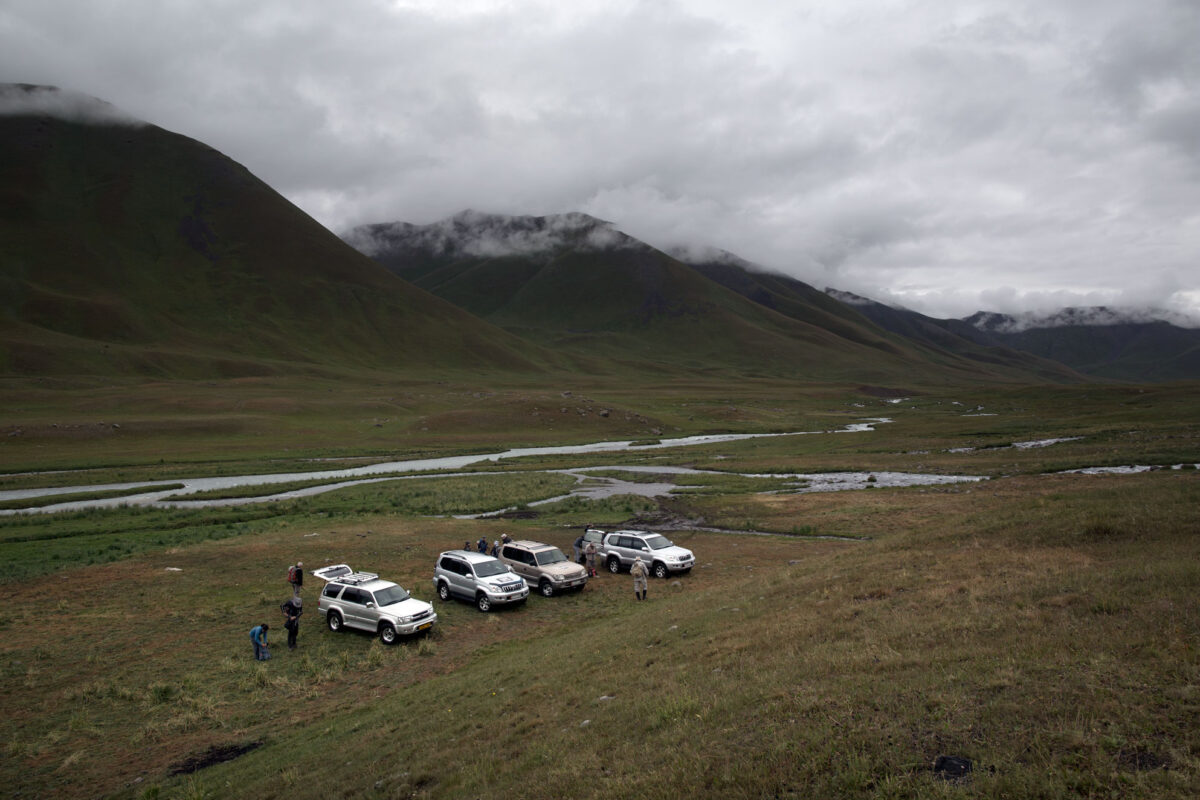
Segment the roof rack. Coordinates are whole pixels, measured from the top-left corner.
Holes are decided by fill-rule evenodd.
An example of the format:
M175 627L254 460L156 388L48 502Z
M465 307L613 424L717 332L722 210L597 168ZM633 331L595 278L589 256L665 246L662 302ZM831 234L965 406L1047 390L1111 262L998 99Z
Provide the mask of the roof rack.
M378 574L366 572L355 572L344 576L340 576L334 579L338 582L353 585L359 585L379 578Z

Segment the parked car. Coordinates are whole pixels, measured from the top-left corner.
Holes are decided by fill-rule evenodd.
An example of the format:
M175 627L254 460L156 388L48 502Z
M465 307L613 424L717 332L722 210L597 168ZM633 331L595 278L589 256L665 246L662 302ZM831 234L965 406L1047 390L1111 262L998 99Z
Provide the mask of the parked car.
M599 529L589 528L583 533L584 540L580 546L580 555L577 562L582 565L586 563L586 547L589 542L594 543L597 548L597 558L599 559L605 531Z
M318 610L331 631L337 632L346 627L377 633L383 643L390 645L397 642L399 636L410 635L429 630L438 619L431 604L412 597L404 588L393 582L380 579L376 573L356 572L345 563L314 569L312 574L326 581L318 601Z
M588 580L587 571L578 564L572 563L559 548L548 544L525 540L516 540L500 547L499 557L512 571L521 576L531 585L536 585L543 596L549 597L558 592L574 589L582 589Z
M601 555L610 572L617 573L623 569L628 570L639 556L655 577L665 578L672 573L687 573L695 564L694 554L688 549L676 546L663 535L651 532L638 530L620 530L605 534L601 550Z
M524 579L509 569L508 565L496 558L480 553L471 553L463 550L441 552L436 562L433 584L440 599L447 602L452 596L473 602L481 612L487 612L497 605L524 602L528 597L529 589Z

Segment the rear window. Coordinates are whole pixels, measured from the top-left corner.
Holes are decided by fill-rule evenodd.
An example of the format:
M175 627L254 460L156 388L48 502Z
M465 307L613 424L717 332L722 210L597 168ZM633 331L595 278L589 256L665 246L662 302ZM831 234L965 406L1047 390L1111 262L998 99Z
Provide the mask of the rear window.
M326 585L322 593L324 597L331 598L336 598L343 587L332 583Z

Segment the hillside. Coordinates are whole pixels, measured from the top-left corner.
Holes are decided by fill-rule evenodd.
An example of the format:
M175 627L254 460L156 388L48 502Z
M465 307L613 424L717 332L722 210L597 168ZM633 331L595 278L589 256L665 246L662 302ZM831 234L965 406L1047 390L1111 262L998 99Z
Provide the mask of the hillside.
M1088 309L1069 308L1051 317L1023 320L1007 315L981 312L951 324L951 329L963 336L985 343L1002 345L1060 361L1086 374L1126 381L1159 381L1192 380L1200 378L1200 330L1181 327L1164 320L1137 319L1100 307Z
M11 85L0 91L0 146L6 154L0 165L0 370L9 375L143 375L173 377L253 375L316 370L489 368L528 371L536 349L412 286L360 255L234 161L201 143L121 115L99 101L49 88Z
M903 308L893 307L847 292L827 288L826 292L884 329L922 343L977 359L994 359L1014 364L1036 362L1065 365L1088 376L1141 383L1200 379L1200 330L1182 327L1165 320L1119 312L1105 308L1065 308L1055 314L1015 316L982 311L963 319L937 319Z
M964 358L955 353L931 351L885 331L817 291L796 282L782 289L766 289L767 277L753 277L738 267L741 282L757 282L759 291L750 291L703 265L689 265L613 228L610 224L580 213L539 217L509 217L468 211L431 225L419 226L401 222L362 226L344 234L348 242L400 276L508 330L558 351L597 354L655 369L726 370L748 375L793 379L874 382L917 382L1075 379L1070 371L1020 358L1003 361Z

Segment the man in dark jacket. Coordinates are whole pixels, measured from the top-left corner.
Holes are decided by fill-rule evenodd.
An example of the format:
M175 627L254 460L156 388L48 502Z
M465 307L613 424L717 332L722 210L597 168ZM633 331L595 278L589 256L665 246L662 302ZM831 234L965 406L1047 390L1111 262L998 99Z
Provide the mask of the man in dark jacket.
M296 646L299 624L299 619L303 612L302 603L302 598L297 596L284 603L281 607L285 616L284 628L288 631L288 648L294 650Z

